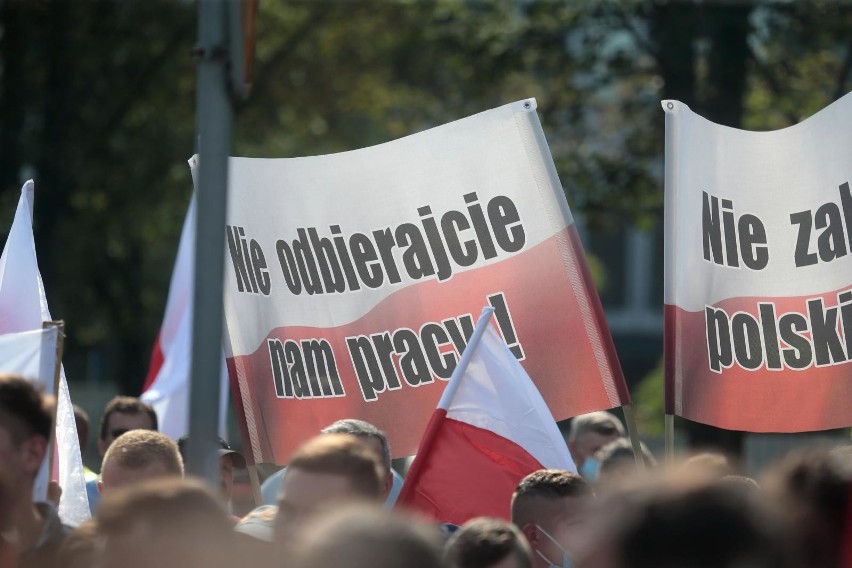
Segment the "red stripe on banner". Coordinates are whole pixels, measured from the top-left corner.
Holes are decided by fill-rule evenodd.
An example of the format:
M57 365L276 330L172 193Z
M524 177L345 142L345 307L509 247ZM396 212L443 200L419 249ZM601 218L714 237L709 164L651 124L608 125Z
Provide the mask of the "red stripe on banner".
M584 331L588 328L563 262L564 244L573 238L572 248L580 246L573 227L527 250L500 262L454 275L450 284L430 280L396 290L359 319L341 326L328 328L288 327L273 329L253 353L239 355L227 361L241 396L235 399L254 428L256 461L286 464L292 451L303 441L317 434L324 427L341 418L361 418L387 431L395 457L413 454L445 384L427 370L425 380L413 385L406 378L401 368L423 368L428 359L419 355L409 339L420 334L428 322L441 323L464 315L469 316L470 331L488 296L502 292L511 320L525 358L522 362L556 420L617 405L622 377L604 319L590 323L601 335L594 346ZM268 341L272 339L300 348L289 354L286 367L298 370L300 363L293 358L300 351L303 341L326 339L333 354L345 397L280 397L276 391ZM364 398L346 339L357 336L375 338L384 333L402 330L395 343L384 340L382 350L397 349L384 366L375 365L380 384L375 400ZM601 377L601 364L608 365L614 383L605 386ZM440 352L459 354L450 340L439 347ZM587 290L587 303L597 299L593 290ZM585 258L573 250L575 261L584 264ZM383 376L389 372L396 383L390 385ZM432 332L426 342L434 344L437 336ZM602 318L599 308L592 311Z
M758 432L800 432L839 428L852 425L852 361L818 366L813 363L801 370L789 368L782 352L793 347L781 339L778 329L772 330L769 317L761 320L757 302L774 305L775 321L787 313L809 314L807 301L821 298L826 309L838 307L838 291L804 297L762 298L734 298L719 303L712 308L725 310L729 319L740 313L738 323L729 327L739 329L731 335L740 334L739 351L740 355L762 354L764 363L752 371L739 365L735 355L731 367L721 366L721 372L711 371L705 312L690 312L668 304L666 308L666 345L673 345L671 366L672 376L666 387L673 387L680 374L680 393L673 388L673 402L681 407L680 415L691 420L728 429ZM846 351L842 322L838 318L833 328L838 338L834 343L834 352L840 354ZM811 341L811 353L815 352L810 325L808 331L800 332L800 342ZM760 330L750 342L744 339L747 326ZM767 363L770 355L774 361L781 361L781 369L771 369ZM746 315L757 323L749 324ZM846 331L852 334L852 325Z
M408 477L397 505L417 510L439 522L446 522L461 525L473 517L488 516L510 520L512 494L523 477L544 467L522 447L509 440L490 431L446 417L444 413L429 452L418 456L415 463L420 460L419 473L414 479Z
M160 343L160 338L161 334L159 331L152 350L148 373L145 379L141 392L147 391L153 384L164 362L164 355Z

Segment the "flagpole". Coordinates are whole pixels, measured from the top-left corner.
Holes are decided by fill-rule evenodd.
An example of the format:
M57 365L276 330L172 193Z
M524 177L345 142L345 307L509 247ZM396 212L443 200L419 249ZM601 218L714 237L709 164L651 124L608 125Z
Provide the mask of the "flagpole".
M632 447L636 463L639 471L645 471L646 466L641 447L635 415L633 411L632 404L627 404L622 406L622 410L624 414L628 434Z
M474 330L445 388L437 407L437 411L433 414L425 430L417 451L417 455L428 456L435 439L446 415L446 411L459 387L461 379L464 375L478 345L489 324L494 312L492 307L488 306L483 308ZM408 495L417 485L417 481L421 474L420 461L415 457L397 501L403 503L408 499Z
M675 379L676 370L674 346L676 328L674 319L676 312L668 310L668 304L677 305L675 285L673 274L677 242L676 227L675 156L677 145L675 140L676 101L666 100L662 101L665 117L664 199L665 207L664 232L664 311L663 315L664 331L664 406L665 464L670 467L674 462L674 415L676 411L676 400L679 395Z

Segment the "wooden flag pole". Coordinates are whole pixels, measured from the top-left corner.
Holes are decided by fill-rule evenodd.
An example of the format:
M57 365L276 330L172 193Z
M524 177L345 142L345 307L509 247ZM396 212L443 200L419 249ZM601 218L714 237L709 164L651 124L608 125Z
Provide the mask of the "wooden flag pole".
M261 490L257 468L255 464L246 465L249 476L253 498L257 507L263 505Z
M56 423L58 407L60 378L61 374L62 359L64 348L64 321L60 320L56 321L47 321L43 322L43 329L48 329L55 326L58 330L56 346L56 356L54 368L54 377L53 390L54 402L52 412L52 426L48 449L49 462L48 477L51 476L55 466L56 428Z
M674 463L674 415L670 414L665 414L665 462L668 467L671 467Z
M644 457L641 448L640 439L638 433L638 429L633 411L632 404L625 404L622 408L624 415L629 439L630 439L637 466L640 471L644 472L646 468Z

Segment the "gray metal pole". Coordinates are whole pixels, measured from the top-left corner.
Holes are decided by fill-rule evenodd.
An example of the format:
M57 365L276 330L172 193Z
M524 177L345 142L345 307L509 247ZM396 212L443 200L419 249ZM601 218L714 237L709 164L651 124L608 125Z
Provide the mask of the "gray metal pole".
M228 55L227 24L228 3L221 0L199 0L199 60L197 70L197 129L200 139L200 162L197 193L196 250L194 281L194 302L190 388L189 441L187 449L187 470L189 474L202 477L215 488L218 483L218 463L215 457L220 395L219 381L223 320L224 231L226 215L228 160L230 152L233 111L227 88L227 59Z

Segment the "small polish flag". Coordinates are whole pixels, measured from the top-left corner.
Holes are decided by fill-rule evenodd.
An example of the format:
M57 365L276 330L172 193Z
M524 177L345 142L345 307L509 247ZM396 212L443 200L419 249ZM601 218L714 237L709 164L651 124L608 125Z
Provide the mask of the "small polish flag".
M474 517L489 516L510 520L510 497L520 480L531 472L545 468L577 471L551 413L531 379L489 322L494 310L489 307L483 310L473 335L456 368L428 425L398 501L398 506L417 510L438 521L460 525Z
M141 399L151 404L158 416L160 431L175 440L188 434L189 416L189 381L191 366L196 217L196 203L193 195L186 215L171 280L165 314L160 331L153 347L149 369L143 386ZM221 359L220 377L210 379L211 386L216 384L220 390L219 435L225 439L229 386L227 371L223 354ZM194 182L197 163L197 155L189 160Z

